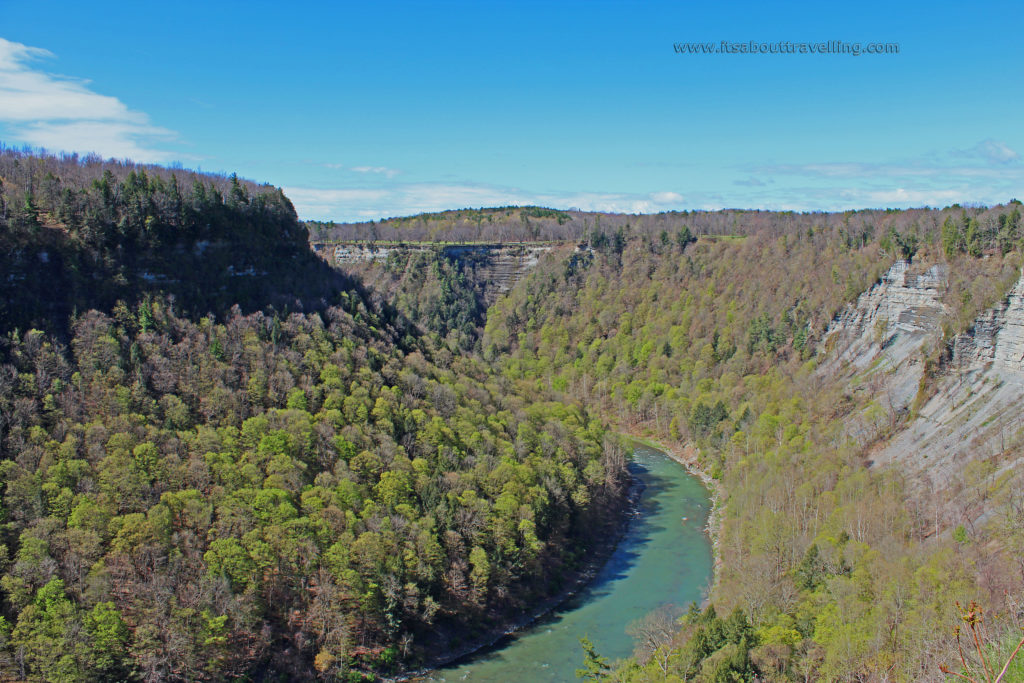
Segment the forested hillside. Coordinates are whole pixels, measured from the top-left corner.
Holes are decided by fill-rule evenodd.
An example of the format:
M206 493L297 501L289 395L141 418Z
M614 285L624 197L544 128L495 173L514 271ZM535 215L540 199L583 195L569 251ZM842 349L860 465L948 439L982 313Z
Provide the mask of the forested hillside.
M939 259L949 271L944 343L924 352L923 393L948 359L944 344L1006 293L1020 267L1020 209L1015 205L987 211L927 212L912 222L897 212L858 227L858 237L842 225L813 225L781 234L748 228L741 237L686 239L635 237L600 241L590 261L550 261L490 311L481 347L509 378L559 390L598 408L623 428L649 435L689 455L718 482L723 496L717 539L720 563L711 600L721 615L739 611L723 621L712 611L691 614L677 627L641 625L637 659L610 674L615 680L749 680L756 672L765 680L940 680L939 663L960 663L950 628L960 621L956 601L978 600L992 616L990 660L1007 656L1021 636L1015 626L1024 585L1015 554L1024 528L1021 515L1022 477L1012 469L998 478L983 474L967 486L988 511L978 525L950 527L948 510L964 505L960 485L925 496L908 493L898 470L868 470L870 449L898 431L909 415L890 411L880 384L839 381L817 367L830 353L821 339L839 308L865 290L897 259L914 256L924 264ZM1005 454L1020 453L1022 442L1017 437L1005 443Z
M365 284L374 300L394 308L401 316L432 336L435 343L445 345L458 353L473 349L486 317L486 306L483 294L485 283L460 261L446 256L439 250L392 250L383 263L350 263L345 270L361 283Z
M306 240L290 205L278 189L175 171L7 152L3 157L5 288L0 374L0 478L3 492L0 537L0 672L6 678L38 680L182 680L348 678L353 680L411 666L454 651L555 591L580 570L607 524L616 524L625 486L623 448L599 423L573 404L524 400L478 362L433 345L299 246ZM285 314L289 302L316 312ZM219 239L222 256L208 256Z
M298 222L292 204L278 188L237 179L87 157L38 155L0 147L0 272L0 325L4 331L34 327L67 335L71 316L93 308L109 311L119 300L133 305L149 295L172 295L177 309L195 316L211 311L223 315L235 304L250 312L272 305L279 310L321 310L334 292L354 285L308 253L305 230Z

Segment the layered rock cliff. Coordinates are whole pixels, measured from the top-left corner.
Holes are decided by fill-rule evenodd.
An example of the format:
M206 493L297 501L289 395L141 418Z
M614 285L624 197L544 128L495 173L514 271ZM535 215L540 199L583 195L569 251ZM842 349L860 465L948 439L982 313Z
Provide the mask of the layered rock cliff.
M980 367L991 363L995 368L1024 373L1024 279L1018 281L1004 300L978 318L969 332L957 336L954 341L953 352L954 362Z
M923 271L913 269L908 261L897 261L877 283L843 311L830 325L824 337L824 348L830 352L822 366L824 372L842 375L857 375L884 384L887 410L899 413L907 409L917 391L923 369L921 349L939 338L942 316L947 312L941 298L946 285L945 269L937 264Z
M447 245L424 243L386 244L351 243L327 243L313 242L312 250L333 265L343 267L364 263L383 263L394 252L436 252L458 263L465 269L474 270L476 282L485 283L484 298L486 303L490 304L522 279L538 264L541 257L557 246L550 244L463 244Z
M940 328L947 309L941 300L946 287L945 270L937 265L916 273L907 262L897 262L879 282L833 320L826 335L822 371L846 378L854 391L868 391L875 397L870 408L850 418L848 435L875 445L868 460L872 467L897 467L912 488L958 499L966 487L965 481L978 476L995 477L1024 463L1014 453L1024 434L1021 406L1024 402L1024 279L1018 281L1005 299L979 316L968 331L945 343ZM933 356L938 344L949 344L937 377L923 384L924 357ZM950 523L973 522L982 510L964 507Z

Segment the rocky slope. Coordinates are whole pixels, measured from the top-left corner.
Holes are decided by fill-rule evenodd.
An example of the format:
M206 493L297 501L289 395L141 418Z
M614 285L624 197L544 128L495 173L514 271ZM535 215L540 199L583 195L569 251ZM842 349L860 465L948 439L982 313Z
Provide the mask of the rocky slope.
M849 435L866 443L877 440L879 444L871 454L872 467L897 466L915 491L932 494L943 493L955 501L948 524L975 523L985 510L966 490L983 486L1024 461L1014 453L1024 431L1020 407L1024 401L1024 279L1018 281L1005 300L980 315L968 332L956 336L949 344L949 352L939 374L925 393L919 393L924 367L923 359L942 341L941 322L946 309L941 300L947 283L942 266L933 266L922 271L901 260L880 281L833 321L823 343L830 352L821 370L847 378L856 391L870 391L877 398L870 408L855 415L849 422ZM912 415L910 409L917 397L919 405Z
M884 395L884 409L890 421L907 409L917 392L923 370L921 350L928 344L935 343L941 332L941 319L947 309L941 301L946 282L944 267L936 265L925 270L913 269L908 261L897 261L876 285L860 296L855 304L848 306L831 324L824 337L824 348L830 352L822 366L823 372L856 377ZM856 430L858 436L865 439L872 429L865 427Z
M951 344L952 355L930 398L922 404L914 419L881 450L875 459L877 463L898 463L918 485L935 490L963 488L969 479L998 477L1002 473L1021 464L1020 457L1012 456L1024 430L1020 408L1024 399L1024 283L1023 279L1017 283L1007 298L978 318L969 332L956 336ZM964 510L965 521L971 521L980 510ZM970 466L972 474L965 474Z

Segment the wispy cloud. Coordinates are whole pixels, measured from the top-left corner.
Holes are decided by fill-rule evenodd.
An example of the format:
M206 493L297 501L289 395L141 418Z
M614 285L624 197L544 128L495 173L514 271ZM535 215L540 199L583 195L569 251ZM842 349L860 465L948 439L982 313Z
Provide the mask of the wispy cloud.
M668 191L643 194L588 192L566 193L537 193L515 188L509 188L480 184L405 183L386 187L330 189L303 187L285 187L286 192L302 217L311 219L366 220L459 208L516 205L537 205L587 210L632 213L646 213L683 208L687 200L679 193Z
M990 138L982 141L970 149L957 151L957 155L969 158L979 159L990 163L1003 165L1015 162L1020 160L1020 154L1005 143L1001 141Z
M349 169L357 173L383 175L390 179L399 174L400 172L396 169L380 166L357 166Z
M340 171L357 174L364 177L383 176L390 180L402 173L399 169L383 166L372 166L368 165L350 166L346 164L337 162L319 162L307 161L307 163L334 171Z
M0 123L4 124L5 136L10 140L53 150L95 152L104 156L151 162L167 161L180 156L161 149L157 145L174 137L173 131L152 124L146 114L131 109L117 98L97 93L90 88L87 81L49 73L35 67L35 62L55 56L51 52L0 38Z
M1003 176L1007 170L1002 168L994 168L982 165L937 165L894 163L869 163L836 162L832 163L782 164L761 166L754 169L759 173L773 175L790 175L811 176L823 178L868 178L917 177L922 178L987 177L991 178Z
M754 177L750 177L745 179L734 180L732 184L743 187L763 187L767 185L770 180L767 182L761 179Z
M890 162L865 162L847 161L762 165L746 170L772 184L770 189L752 182L736 181L736 185L751 187L748 197L757 205L767 208L840 210L849 208L943 206L956 202L993 204L1024 195L1024 167L1017 152L1004 142L988 138L967 149L952 149L941 153Z

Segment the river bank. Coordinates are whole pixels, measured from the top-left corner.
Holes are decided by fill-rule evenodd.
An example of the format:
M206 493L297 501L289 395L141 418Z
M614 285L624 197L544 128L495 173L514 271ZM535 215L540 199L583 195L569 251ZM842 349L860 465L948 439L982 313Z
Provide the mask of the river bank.
M613 532L602 537L593 546L582 567L571 576L563 589L539 602L524 615L513 619L507 619L492 629L456 649L439 654L416 669L391 677L380 678L383 683L415 682L424 681L433 671L494 647L503 640L529 628L574 597L591 583L617 549L632 520L638 513L638 503L646 487L641 479L634 475L623 498L617 521L612 524Z
M564 683L575 678L574 673L583 660L579 637L588 636L600 654L611 662L631 656L636 643L629 630L655 611L666 607L681 614L687 604L701 601L712 574L712 552L704 527L710 510L709 490L677 460L661 450L636 441L630 469L646 484L634 513L627 518L627 532L596 576L568 599L496 647L480 652L452 665L431 672L425 681L467 681L471 683L506 683L512 680L539 683Z

